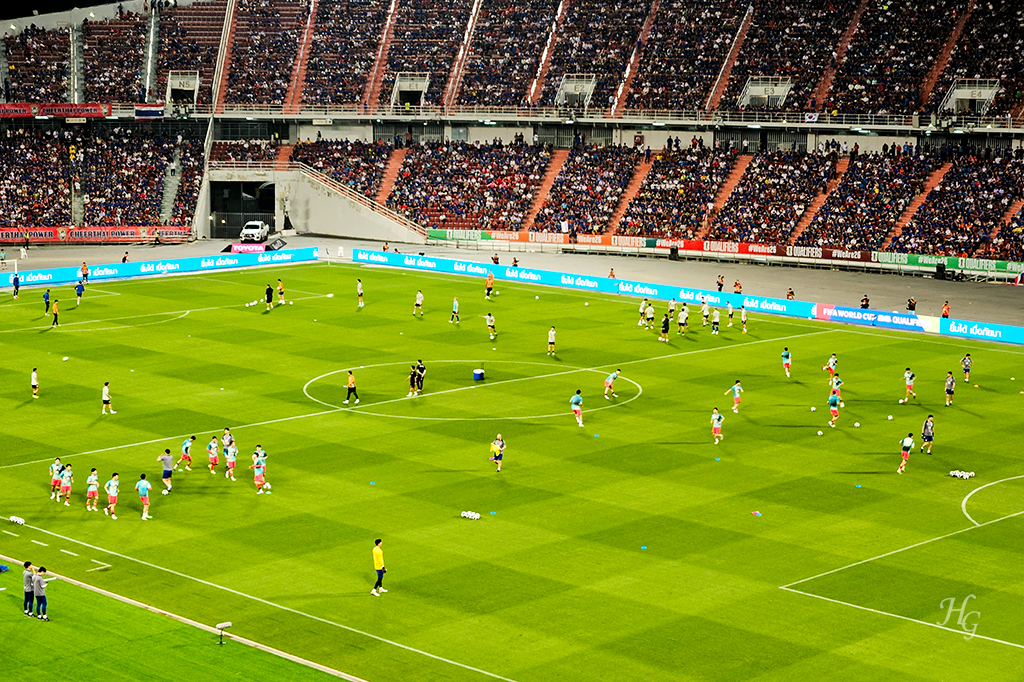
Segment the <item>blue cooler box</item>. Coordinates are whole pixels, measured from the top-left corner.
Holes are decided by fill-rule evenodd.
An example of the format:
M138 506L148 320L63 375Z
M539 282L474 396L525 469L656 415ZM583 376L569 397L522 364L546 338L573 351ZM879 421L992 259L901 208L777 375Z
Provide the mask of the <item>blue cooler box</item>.
M473 377L474 381L483 381L485 374L483 369L475 369L473 372Z

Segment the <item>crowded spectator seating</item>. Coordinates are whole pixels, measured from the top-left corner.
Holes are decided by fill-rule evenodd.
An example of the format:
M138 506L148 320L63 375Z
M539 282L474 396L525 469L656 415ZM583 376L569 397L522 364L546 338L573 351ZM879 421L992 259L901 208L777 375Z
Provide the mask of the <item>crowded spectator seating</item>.
M900 252L955 256L970 256L979 251L987 251L992 232L999 226L1012 203L1021 196L1024 189L1024 161L1005 158L984 159L976 155L966 155L954 159L952 168L945 174L941 183L932 190L909 223L891 243L890 250Z
M258 163L273 162L276 158L278 148L266 139L252 139L250 140L224 141L213 142L210 154L210 163L225 162Z
M684 148L667 149L658 153L648 174L630 203L619 227L619 234L639 235L671 239L687 239L696 237L703 227L714 205L715 196L727 178L736 159L736 150L713 150L708 147L688 146Z
M965 11L967 0L906 0L892 3L871 3L861 18L860 26L846 53L844 60L837 71L827 98L825 110L849 113L883 114L919 112L920 88L953 30L961 13Z
M879 250L914 197L922 192L927 179L942 163L937 154L925 153L889 154L873 153L851 158L847 170L798 240L798 244L854 250Z
M554 48L545 82L542 104L552 105L564 75L568 73L594 73L597 80L590 106L594 109L609 109L614 99L619 84L623 81L628 63L637 44L643 27L651 8L651 0L632 2L625 0L579 0L568 5Z
M292 150L291 161L301 163L328 176L358 193L368 197L375 197L380 187L391 152L391 146L380 142L374 143L343 140L317 140L312 142L299 142Z
M411 146L405 156L395 185L387 201L388 206L427 228L517 230L522 226L550 159L551 153L543 147L523 144L503 144L499 139L489 144L475 145L463 142L430 143Z
M171 216L168 225L188 226L192 224L202 184L204 171L204 146L202 141L185 139L179 146L181 152L178 167L180 179L175 198Z
M631 88L626 106L631 109L660 109L693 110L704 109L747 8L739 3L727 5L709 0L662 0L643 51Z
M610 145L602 147L578 143L571 151L553 185L547 199L536 217L531 231L560 232L571 234L595 234L603 232L618 206L622 195L632 179L641 156L639 150L623 146Z
M174 155L175 142L156 133L142 128L115 128L108 133L91 137L78 151L73 169L79 174L84 200L84 220L86 225L101 226L132 225L158 225L166 170Z
M384 0L319 0L305 75L303 101L312 104L337 105L354 105L360 102L376 59L390 4Z
M4 36L8 72L6 76L9 86L9 102L63 102L68 100L70 46L69 48L70 32L67 28L47 30L31 25L19 33Z
M537 72L541 56L554 19L558 3L552 0L493 0L482 4L477 20L469 55L464 69L459 97L459 104L495 106L521 106L528 99L530 87Z
M988 258L1018 262L1024 262L1024 208L1002 224L999 234L992 241L985 253L978 254Z
M778 244L787 240L812 200L825 189L835 173L835 154L801 153L793 151L764 151L755 155L739 183L733 190L722 209L715 217L706 235L708 239L769 244Z
M70 149L70 133L63 131L15 131L7 129L0 137L0 224L5 227L64 226L71 223L72 180L69 167Z
M1015 0L989 0L976 4L952 53L940 80L932 91L927 110L931 112L937 111L949 89L957 79L1000 79L1000 91L992 103L987 113L994 116L1008 114L1024 100L1024 6Z
M832 0L792 0L782 3L771 0L758 0L755 4L755 13L731 72L729 85L721 103L721 109L735 109L740 95L749 77L791 77L793 86L784 104L784 109L801 111L810 106L814 91L827 68L834 63L835 51L858 3L852 1Z
M146 17L123 11L118 19L99 21L82 20L84 93L85 100L92 102L136 102L145 101L144 85L142 78L147 23Z
M289 88L298 51L298 43L303 37L309 10L309 0L290 1L286 0L238 0L235 12L235 25L230 67L224 101L234 104L282 105Z
M213 0L212 2L200 1L188 6L165 9L160 13L160 36L157 57L157 86L156 99L162 101L165 97L168 71L198 71L200 75L200 85L197 104L210 104L213 79L224 22L227 0Z
M424 72L430 74L430 84L424 98L424 105L440 105L443 99L453 64L458 54L466 29L473 4L472 0L454 0L448 5L431 0L404 0L399 5L391 44L388 52L387 65L379 95L381 104L390 102L395 78L398 72Z

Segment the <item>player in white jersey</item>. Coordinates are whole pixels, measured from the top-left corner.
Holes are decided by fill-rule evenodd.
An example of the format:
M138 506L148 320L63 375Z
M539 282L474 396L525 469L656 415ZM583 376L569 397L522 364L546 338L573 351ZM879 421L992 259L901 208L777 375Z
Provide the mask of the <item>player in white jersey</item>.
M727 327L733 327L734 310L731 304L731 301L727 301L727 310L728 322Z
M822 371L828 370L830 375L829 380L829 384L831 387L831 377L836 373L837 369L838 361L837 357L834 352L827 361L826 365L822 366Z
M98 511L98 490L99 486L97 468L92 468L86 482L87 488L86 511Z
M37 368L34 367L31 374L31 380L32 394L34 399L37 399L39 396L39 384L38 379Z
M916 379L916 375L912 372L910 367L907 367L904 374L904 378L906 390L905 396L902 402L909 402L911 396L916 397L916 393L914 391L914 383Z
M553 325L548 332L548 350L547 354L551 356L555 356L555 349L556 331Z
M715 335L719 334L720 312L718 308L714 308L712 315L712 334Z
M677 322L678 327L677 330L677 334L684 334L688 328L688 324L689 310L688 305L684 302L680 309Z
M645 311L645 328L649 329L655 327L655 310L652 304L648 303L648 305Z
M748 330L747 329L747 322L748 320L747 315L747 311L744 306L741 306L740 312L741 312L742 333L746 334Z
M361 282L361 279L357 279L357 290L358 308L364 307L363 290L363 286Z
M700 308L703 320L702 326L706 327L709 321L710 309L709 305L706 300L707 299L702 298L701 304Z
M644 298L639 307L639 315L638 326L644 326L646 310L649 304L647 298Z
M901 445L901 449L902 461L896 472L902 474L906 467L909 457L911 451L914 446L913 433L908 433L908 436L900 441Z
M109 386L109 382L105 382L102 391L102 407L101 414L105 414L108 407L110 408L110 414L116 414L116 411L112 408Z
M415 317L418 312L421 318L424 314L423 309L423 305L424 297L421 290L418 290L415 299L413 316L414 315Z
M496 337L495 319L489 311L485 317L485 321L488 328L489 336L490 340L494 340Z

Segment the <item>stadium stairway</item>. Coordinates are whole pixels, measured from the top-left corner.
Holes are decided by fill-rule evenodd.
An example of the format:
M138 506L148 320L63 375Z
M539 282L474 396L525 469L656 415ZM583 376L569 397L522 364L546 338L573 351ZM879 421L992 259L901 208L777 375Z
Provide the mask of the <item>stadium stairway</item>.
M1003 226L1009 224L1010 220L1024 208L1024 199L1019 199L1011 204L1009 208L1004 214L1001 220L996 225L990 235L990 241L996 238L1000 233Z
M376 108L378 102L380 89L386 69L390 46L393 38L398 9L398 0L392 0L390 6L374 65L364 93L363 103L364 107Z
M528 99L531 106L537 105L543 91L551 60L565 15L565 2L559 2L556 16L543 53L541 63L537 75L532 84ZM533 221L528 219L529 224Z
M544 176L537 190L529 211L520 230L527 231L532 227L541 208L547 200L554 183L569 156L569 150L560 149L553 152Z
M653 162L640 162L636 167L632 180L620 198L620 201L605 230L606 234L612 235L616 234L621 221L626 213L629 205L636 196L650 171L653 166Z
M386 205L388 199L400 174L402 163L408 151L407 148L393 150L390 154L380 187L375 199L378 204Z
M813 110L819 112L824 110L824 105L838 68L842 65L846 53L859 25L862 16L866 10L869 0L860 0L848 26L841 38L836 50L836 57L832 66L826 69L821 78L818 85L811 96L815 104Z
M70 36L70 61L69 66L70 80L67 101L74 103L82 103L84 99L84 64L83 60L84 46L83 30L81 24L72 26Z
M849 157L844 157L839 160L836 166L835 177L827 184L826 189L818 194L812 201L798 222L788 242L791 245L796 244L801 234L811 223L827 199L839 184L849 165Z
M650 11L644 24L630 60L627 67L625 79L618 90L611 114L613 118L621 117L623 108L628 98L632 83L635 77L655 19L660 6L660 0L653 0Z
M180 146L175 146L172 162L165 171L164 175L163 192L160 213L160 225L167 225L172 217L175 201L180 183L181 173L181 150Z
M223 65L216 91L216 100L215 113L223 113L224 109L224 100L227 91L228 77L231 67L234 39L237 23L237 19L236 4L229 2L228 9L231 13L230 20L230 26L226 40L222 43L223 57Z
M945 175L952 168L952 163L947 162L931 174L925 183L922 192L913 199L898 221L896 225L883 244L881 251L886 251L889 247L894 239L900 235L904 227L910 222L917 211L926 200L931 191L940 184Z
M728 86L732 69L743 45L746 36L753 19L753 5L751 5L738 30L733 46L724 62L714 89L709 98L705 110L712 111L717 109L718 105Z
M279 171L286 171L290 169L290 160L294 145L290 144L282 144L277 149L274 165L274 170Z
M919 88L919 105L924 106L928 101L934 88L947 65L953 49L960 37L967 21L971 15L975 6L975 0L969 0L966 9L958 19L943 48L937 57L933 66Z
M282 113L287 114L297 114L301 106L308 59L315 27L318 4L318 0L312 0L302 40L300 44L289 87L285 97Z
M713 204L713 210L705 219L704 226L699 233L697 238L702 239L712 223L715 216L722 209L735 188L741 180L747 168L753 159L753 155L739 155L735 164L726 179L720 187Z
M470 54L476 26L480 12L482 0L474 0L462 44L454 62L446 85L443 103L446 107L456 104L461 86L464 70Z

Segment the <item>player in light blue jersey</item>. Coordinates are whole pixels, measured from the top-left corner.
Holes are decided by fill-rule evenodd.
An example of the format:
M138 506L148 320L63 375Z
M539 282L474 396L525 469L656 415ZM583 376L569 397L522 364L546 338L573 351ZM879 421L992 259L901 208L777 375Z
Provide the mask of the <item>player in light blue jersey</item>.
M832 416L829 422L830 427L834 428L839 415L839 408L842 404L838 394L834 389L828 399L828 405Z
M609 393L611 393L611 397L618 397L614 390L614 383L621 373L619 368L606 377L604 384L604 396L606 400L609 399Z
M192 458L190 452L191 445L197 439L194 435L184 440L181 446L181 456L175 466L181 472L180 464L185 461L185 470L191 471L190 465L192 462Z
M452 313L449 322L458 324L460 322L459 313L459 307L458 298L454 296L452 306Z
M790 377L791 359L792 355L788 348L789 347L784 347L784 351L782 352L781 357L785 372L787 377Z
M734 403L733 412L738 414L738 408L740 404L743 391L740 380L736 380L733 386L732 386L723 394L727 395L731 392L734 398Z
M577 389L575 393L571 398L570 401L571 408L578 423L578 426L582 428L584 426L582 418L582 408L583 400L581 394L581 390Z

